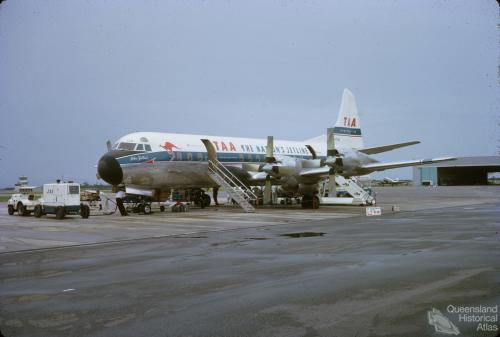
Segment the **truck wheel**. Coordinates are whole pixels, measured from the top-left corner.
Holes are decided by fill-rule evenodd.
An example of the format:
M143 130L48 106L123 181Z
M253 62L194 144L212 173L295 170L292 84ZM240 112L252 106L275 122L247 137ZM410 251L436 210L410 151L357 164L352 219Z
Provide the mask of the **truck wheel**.
M56 219L60 220L64 218L65 216L65 211L64 207L61 207L61 206L57 208L56 213Z
M83 205L83 203L80 207L80 214L83 219L85 219L89 218L90 213L90 209L88 205Z
M13 215L15 213L15 209L14 209L13 205L8 205L8 213L9 215Z
M34 209L34 215L36 218L40 218L41 217L43 213L42 208L40 205L36 205Z
M140 213L138 214L144 213L144 206L143 204L139 204L136 208L136 213Z
M17 211L19 216L23 216L27 215L26 209L24 205L21 203L19 203L17 207Z

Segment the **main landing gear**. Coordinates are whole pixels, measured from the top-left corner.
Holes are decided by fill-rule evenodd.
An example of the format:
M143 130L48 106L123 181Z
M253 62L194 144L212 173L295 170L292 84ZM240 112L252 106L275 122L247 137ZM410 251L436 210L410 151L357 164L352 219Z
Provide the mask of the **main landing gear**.
M319 197L315 195L311 196L312 195L304 195L301 202L302 208L307 209L318 209L319 207L320 202L319 201Z
M209 195L204 192L206 191L200 190L196 190L194 193L194 201L196 205L201 207L202 208L209 207L211 203L211 199Z

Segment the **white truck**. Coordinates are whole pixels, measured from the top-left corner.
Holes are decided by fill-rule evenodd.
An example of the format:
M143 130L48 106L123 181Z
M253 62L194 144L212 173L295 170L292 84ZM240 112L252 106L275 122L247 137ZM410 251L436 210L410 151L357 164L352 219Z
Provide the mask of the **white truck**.
M13 194L8 201L8 214L13 215L17 212L18 215L23 216L29 215L32 211L33 212L35 207L38 203L38 201L34 200L35 195L34 194L34 187L30 186L20 186L16 188L18 193Z
M44 184L43 189L43 195L38 204L36 204L33 211L36 218L46 214L55 214L57 219L62 219L67 215L81 215L82 218L88 218L90 214L90 209L88 205L81 203L80 196L80 185L77 183L54 183L50 184Z

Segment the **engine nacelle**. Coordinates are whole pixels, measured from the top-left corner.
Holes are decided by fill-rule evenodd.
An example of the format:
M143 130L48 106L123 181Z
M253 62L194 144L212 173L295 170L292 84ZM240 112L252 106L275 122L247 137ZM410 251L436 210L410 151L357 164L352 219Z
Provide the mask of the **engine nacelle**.
M337 173L346 176L356 175L356 170L358 166L359 168L359 162L357 159L350 157L345 157L341 159L336 162L341 165L335 165L334 168Z
M300 184L299 187L298 191L300 194L307 195L313 195L317 193L318 191L318 185L316 184Z
M293 177L289 177L281 186L281 190L286 193L294 193L298 192L299 188L299 184L296 178L292 176Z
M362 174L359 170L363 163L375 162L369 156L361 152L351 149L343 149L336 155L329 156L324 163L329 166L338 174L345 176L353 176Z

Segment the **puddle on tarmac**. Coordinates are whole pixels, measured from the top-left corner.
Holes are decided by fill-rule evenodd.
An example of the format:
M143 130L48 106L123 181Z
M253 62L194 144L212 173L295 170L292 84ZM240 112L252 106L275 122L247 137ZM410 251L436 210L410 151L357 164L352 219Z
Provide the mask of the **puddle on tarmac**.
M300 232L296 233L293 233L283 234L280 236L285 236L293 238L311 237L318 236L322 236L326 234L327 233L319 232Z
M193 239L208 238L207 236L172 236L172 238L174 238Z

